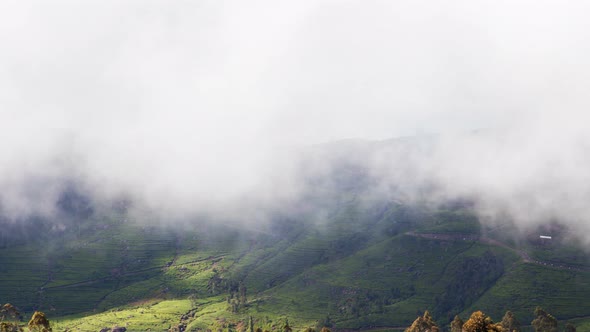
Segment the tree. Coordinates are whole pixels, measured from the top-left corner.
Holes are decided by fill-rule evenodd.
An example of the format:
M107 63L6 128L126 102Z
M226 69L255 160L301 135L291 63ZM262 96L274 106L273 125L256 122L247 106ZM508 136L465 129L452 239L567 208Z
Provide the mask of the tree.
M490 317L485 314L481 311L475 311L470 317L464 324L462 328L462 332L502 332L502 328L501 324L495 324Z
M230 302L230 303L229 307L232 313L237 313L239 310L239 304L237 300L233 299Z
M5 303L0 309L0 321L4 321L9 319L16 320L20 320L21 316L16 307L15 307L9 303Z
M405 332L438 332L439 328L432 318L429 312L425 310L425 313L420 318L420 316L413 322L411 326L406 329Z
M464 323L458 315L457 314L451 323L451 332L462 332L462 328Z
M545 311L540 307L536 307L534 313L537 317L530 323L534 328L536 332L558 332L557 326L557 322L558 323L556 318Z
M247 301L246 292L247 294L247 289L245 285L241 282L240 281L238 290L239 292L239 303L240 307L242 307L246 306Z
M19 322L22 318L19 312L14 306L9 303L7 303L0 308L0 332L18 332L23 330L19 326Z
M516 319L511 311L507 311L504 316L501 322L503 332L519 332L520 330L520 323Z
M0 322L0 332L21 332L24 330L18 326L18 324L7 322Z
M51 332L52 330L50 326L50 324L46 317L44 313L39 311L35 311L28 324L29 329L30 331L47 332Z

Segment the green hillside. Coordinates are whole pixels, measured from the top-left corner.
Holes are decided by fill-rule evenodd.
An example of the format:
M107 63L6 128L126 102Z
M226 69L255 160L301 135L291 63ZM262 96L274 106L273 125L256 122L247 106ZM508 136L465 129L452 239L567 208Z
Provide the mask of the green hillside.
M269 330L278 329L287 317L294 329L324 325L339 329L395 328L409 326L416 316L428 309L443 327L457 314L466 319L472 311L482 310L499 321L506 310L512 310L525 325L533 319L533 308L543 306L561 321L572 320L584 330L590 320L590 268L587 255L574 250L571 244L546 245L524 240L517 249L512 239L501 237L503 233L482 227L467 207L441 208L345 198L338 201L337 207L317 213L313 210L287 217L278 215L272 223L261 228L202 222L174 228L127 218L124 214L95 215L71 230L59 233L47 231L42 241L31 239L5 244L0 250L0 302L11 302L28 316L36 309L46 312L57 330L69 329L85 331L120 325L132 330L168 329L181 324L189 329L221 329L240 330L251 315L256 325Z

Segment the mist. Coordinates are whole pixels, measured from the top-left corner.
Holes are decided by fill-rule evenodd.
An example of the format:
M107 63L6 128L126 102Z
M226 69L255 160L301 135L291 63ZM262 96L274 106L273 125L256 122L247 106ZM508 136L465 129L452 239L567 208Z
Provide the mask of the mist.
M252 223L264 218L265 211L292 202L309 189L302 176L331 173L321 157L310 163L303 150L326 143L350 138L384 147L349 155L352 161L362 164L376 181L374 195L415 197L414 187L422 183L437 184L434 200L476 196L482 217L508 213L525 227L556 218L587 235L590 230L588 200L590 174L587 89L590 77L589 25L584 14L590 5L581 1L455 1L440 3L421 1L313 1L283 2L270 1L128 2L107 1L79 3L70 0L54 3L6 1L0 4L0 201L3 215L13 219L33 214L52 215L61 190L73 181L99 199L130 196L135 203L166 215L218 214ZM427 150L397 149L378 142L397 137L429 138Z

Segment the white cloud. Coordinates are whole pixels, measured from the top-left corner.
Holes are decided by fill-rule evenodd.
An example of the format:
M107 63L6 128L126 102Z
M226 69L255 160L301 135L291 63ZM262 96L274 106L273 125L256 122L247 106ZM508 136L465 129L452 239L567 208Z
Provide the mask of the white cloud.
M52 196L61 180L73 174L101 193L128 191L166 209L196 210L256 191L267 200L280 194L277 183L292 185L286 196L297 193L297 180L268 176L280 165L288 165L285 148L351 137L377 139L428 133L453 134L487 127L503 134L502 139L443 140L432 165L421 169L421 176L436 178L452 192L487 192L493 202L521 197L514 202L533 200L539 211L563 212L555 202L570 201L568 216L588 216L584 207L588 164L584 155L589 141L586 132L588 98L586 91L590 75L586 2L516 1L456 1L437 4L421 1L304 1L294 2L256 1L246 4L235 1L165 2L98 2L24 3L13 1L0 4L0 171L3 209L21 212L28 209L47 211ZM28 189L35 178L34 194Z

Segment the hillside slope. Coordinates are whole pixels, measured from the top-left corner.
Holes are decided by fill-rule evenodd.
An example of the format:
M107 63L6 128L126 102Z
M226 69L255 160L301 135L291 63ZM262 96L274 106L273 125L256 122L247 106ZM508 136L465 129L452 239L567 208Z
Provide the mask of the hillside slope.
M57 326L76 326L82 330L126 323L139 328L152 325L167 329L181 323L191 328L234 327L251 315L259 325L276 328L287 316L295 327L330 324L337 328L406 327L421 311L430 310L441 324L447 324L457 313L465 317L473 310L483 310L497 320L507 310L512 310L523 323L532 320L532 309L541 305L562 321L590 316L590 265L585 255L571 255L571 247L557 245L550 247L529 241L517 249L512 242L486 230L465 207L435 209L425 206L354 199L347 197L329 211L322 210L322 220L308 213L290 218L278 218L267 228L255 230L220 224L181 229L142 224L119 215L103 216L80 226L74 234L67 232L47 237L45 242L31 241L7 245L0 249L1 276L0 300L14 304L27 313L40 309L59 322ZM549 253L552 261L542 261Z

